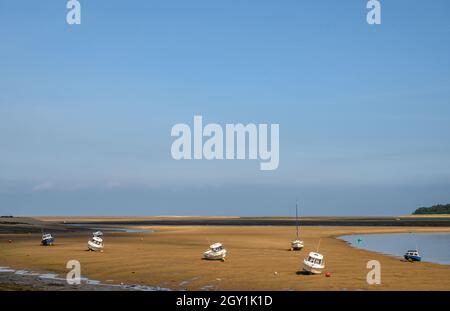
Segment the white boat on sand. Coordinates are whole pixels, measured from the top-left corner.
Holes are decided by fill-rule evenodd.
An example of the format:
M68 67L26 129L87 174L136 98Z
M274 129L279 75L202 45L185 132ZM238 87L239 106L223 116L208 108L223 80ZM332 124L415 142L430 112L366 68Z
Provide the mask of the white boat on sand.
M308 256L304 259L303 270L305 272L311 274L321 274L325 268L325 264L323 255L319 253L315 252L310 252Z
M41 241L41 245L46 246L53 246L54 244L54 237L50 234L43 234L42 237Z
M291 250L294 251L298 251L303 249L304 245L303 241L296 239L298 240L295 240L291 241Z
M212 260L220 260L224 261L227 253L226 249L225 249L221 243L215 243L209 246L211 248L204 252L203 257L203 259Z
M299 239L299 231L298 212L298 205L296 202L296 239L292 241L291 242L291 246L290 250L293 251L297 251L302 250L304 246L304 242L303 241Z
M91 240L88 241L88 249L92 251L102 251L104 246L103 243L103 239L97 236L93 236Z

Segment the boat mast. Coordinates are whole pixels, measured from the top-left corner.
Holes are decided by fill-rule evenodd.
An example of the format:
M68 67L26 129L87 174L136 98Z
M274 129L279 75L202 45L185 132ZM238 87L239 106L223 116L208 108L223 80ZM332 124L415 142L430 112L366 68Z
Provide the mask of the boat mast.
M299 233L298 218L298 203L296 200L296 234L298 240L299 237Z

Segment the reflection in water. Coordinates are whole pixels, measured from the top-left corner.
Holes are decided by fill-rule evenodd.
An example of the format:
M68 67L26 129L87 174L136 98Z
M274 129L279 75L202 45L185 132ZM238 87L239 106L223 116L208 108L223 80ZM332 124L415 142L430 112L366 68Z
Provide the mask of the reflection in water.
M407 250L414 249L418 249L422 257L422 261L444 264L450 264L450 233L397 233L393 234L376 234L354 235L349 235L338 237L341 239L349 243L355 247L390 255L398 256L403 258L403 256Z

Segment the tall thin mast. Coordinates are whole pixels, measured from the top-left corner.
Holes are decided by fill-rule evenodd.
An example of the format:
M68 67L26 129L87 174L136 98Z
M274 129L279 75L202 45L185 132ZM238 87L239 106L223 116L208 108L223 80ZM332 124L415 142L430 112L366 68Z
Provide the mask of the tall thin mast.
M298 203L296 200L296 233L297 239L299 238L299 234L298 219Z

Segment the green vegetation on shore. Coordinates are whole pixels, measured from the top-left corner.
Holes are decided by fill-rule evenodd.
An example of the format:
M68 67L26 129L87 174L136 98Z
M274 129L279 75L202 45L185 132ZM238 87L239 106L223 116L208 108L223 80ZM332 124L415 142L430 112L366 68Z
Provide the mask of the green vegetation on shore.
M413 215L417 215L434 214L450 214L450 204L443 205L439 204L438 205L434 205L430 207L421 207L417 209L413 212Z

